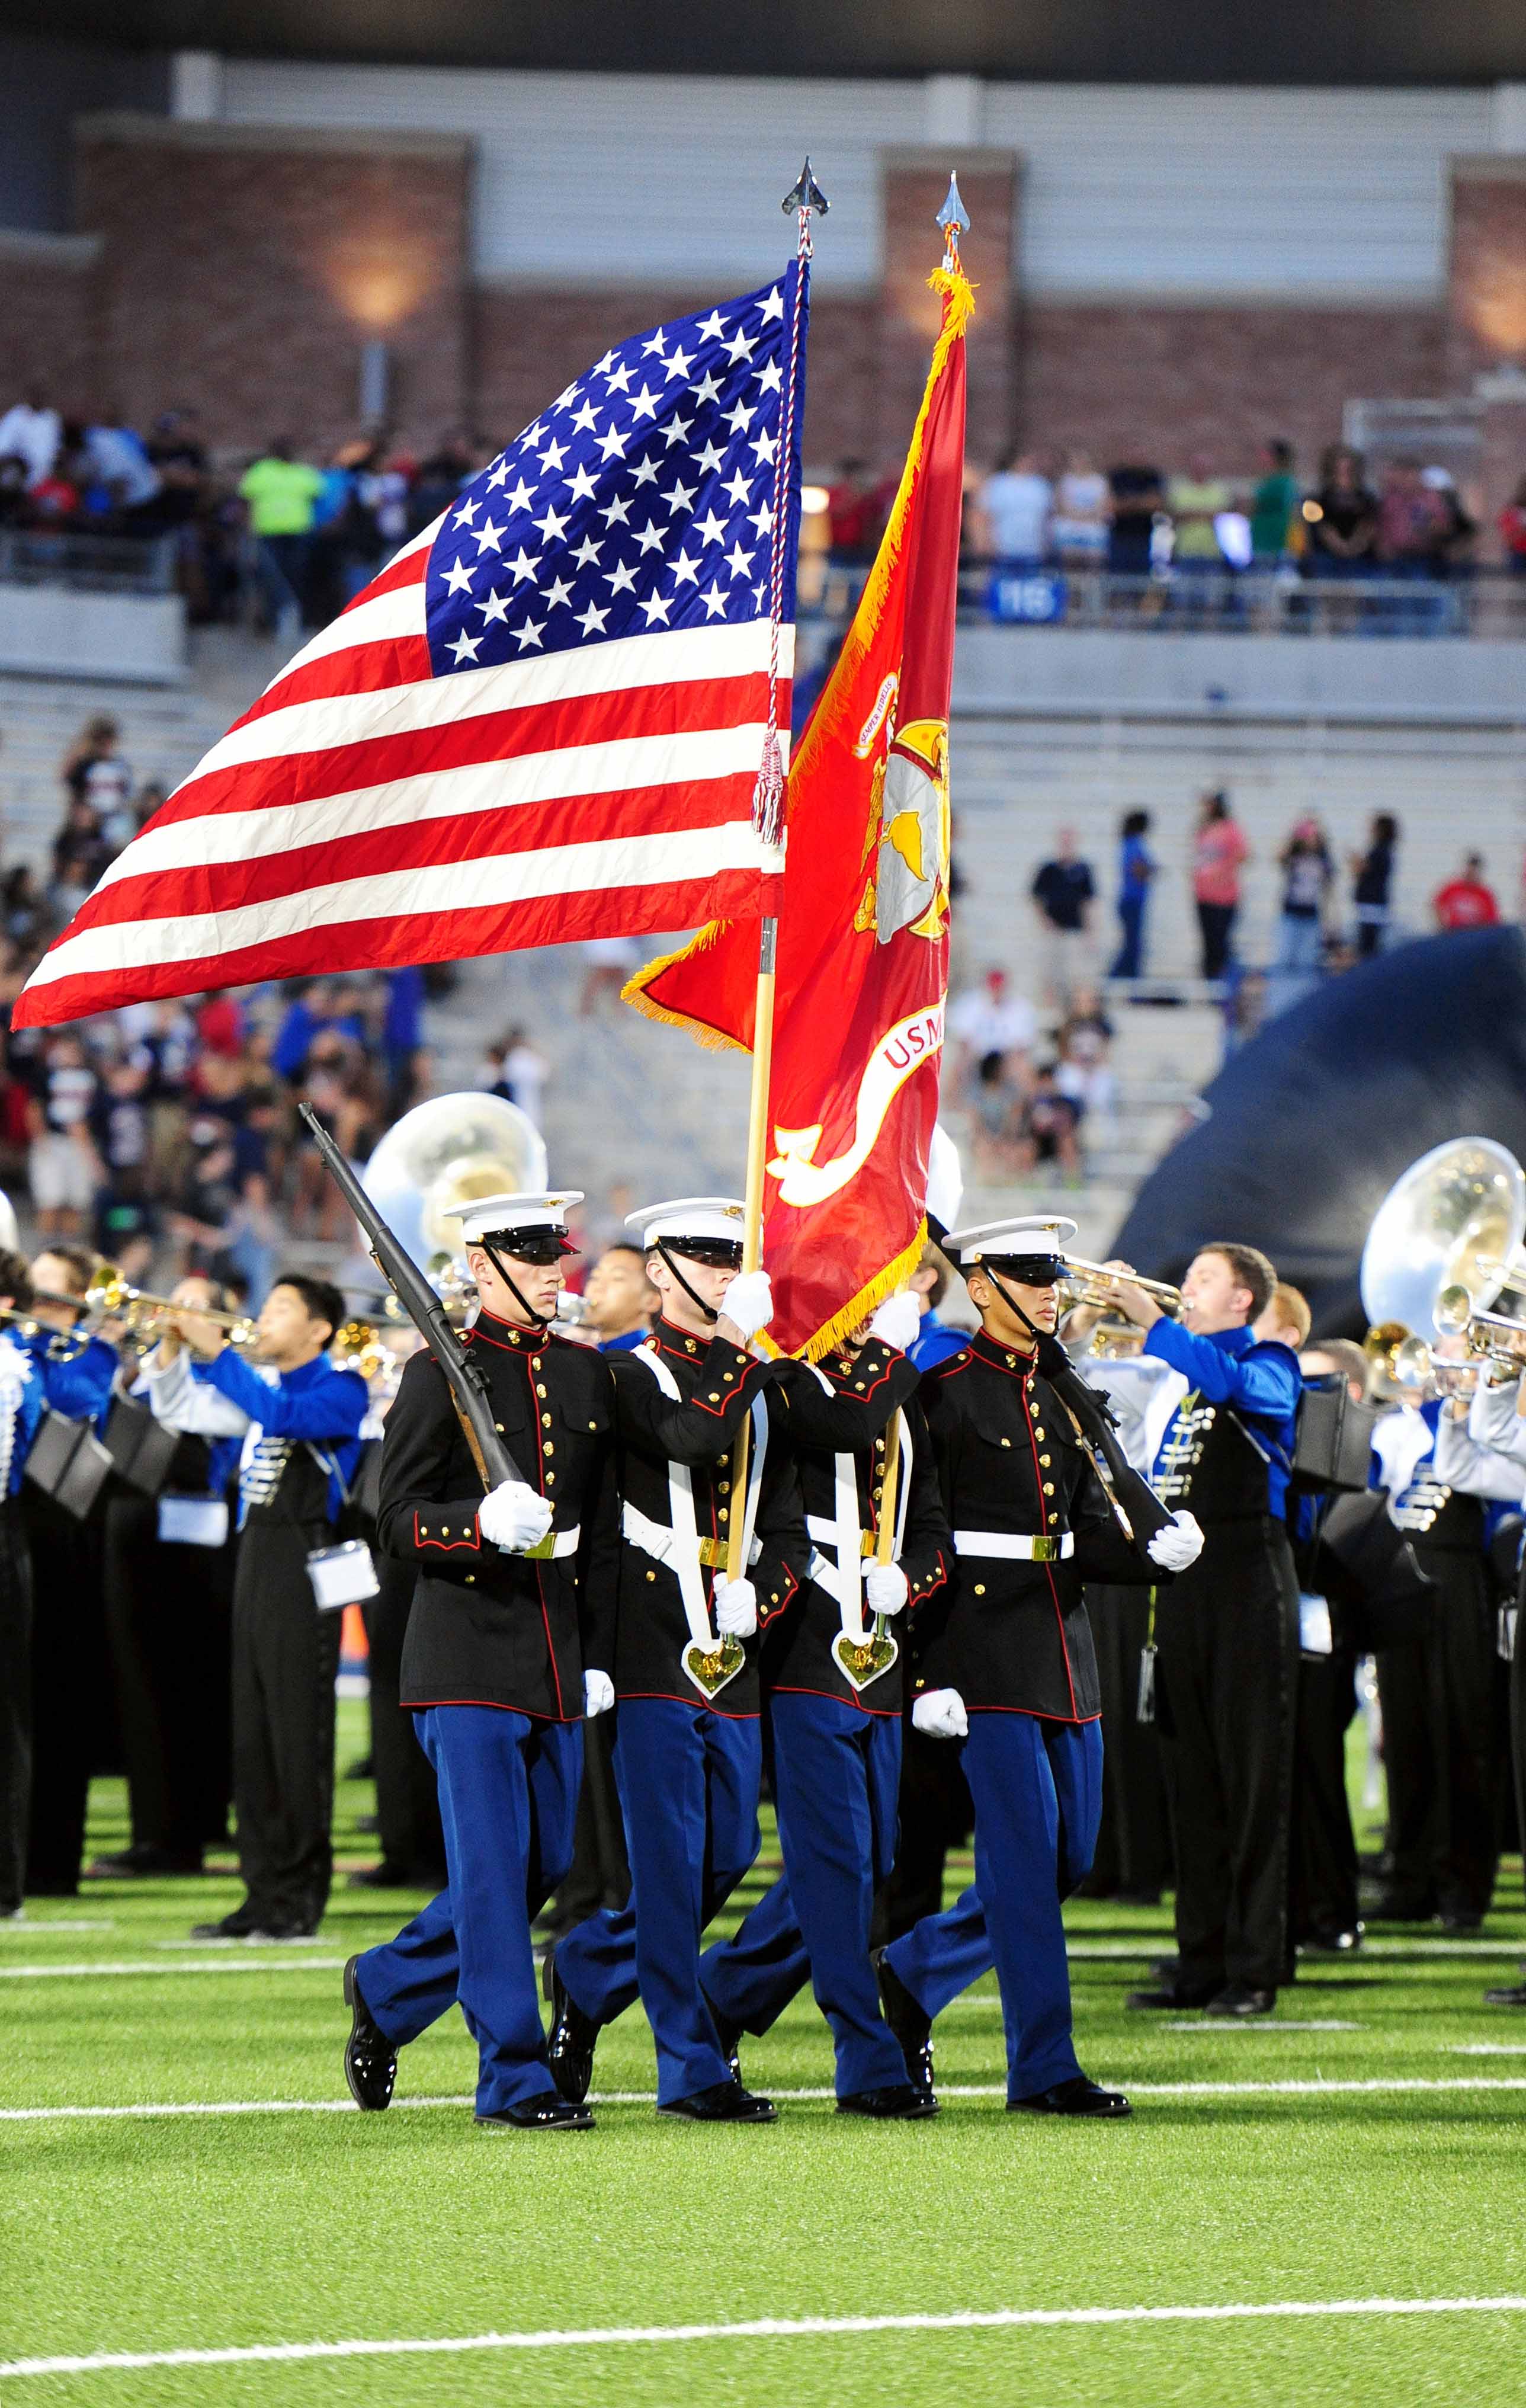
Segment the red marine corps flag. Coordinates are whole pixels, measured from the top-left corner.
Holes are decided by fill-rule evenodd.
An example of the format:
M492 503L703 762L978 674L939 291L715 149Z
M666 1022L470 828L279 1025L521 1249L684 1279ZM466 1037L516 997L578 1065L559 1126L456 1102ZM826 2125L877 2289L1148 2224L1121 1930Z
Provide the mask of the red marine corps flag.
M963 491L966 325L972 294L953 251L932 281L944 297L943 325L889 526L838 661L803 736L788 785L786 863L780 902L775 1034L768 1102L764 1255L776 1287L771 1340L781 1349L818 1357L910 1275L924 1241L929 1150L936 1116L948 980L949 826L948 731ZM724 921L702 931L684 951L642 971L625 992L639 1010L686 1026L704 1042L752 1046L757 924Z

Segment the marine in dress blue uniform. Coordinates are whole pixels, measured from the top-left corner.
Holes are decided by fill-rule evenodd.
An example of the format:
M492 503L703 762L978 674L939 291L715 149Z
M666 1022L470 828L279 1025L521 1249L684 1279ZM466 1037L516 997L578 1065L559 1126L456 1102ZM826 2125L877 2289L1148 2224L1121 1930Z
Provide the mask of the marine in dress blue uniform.
M483 1303L464 1341L486 1380L496 1424L522 1477L485 1496L444 1371L427 1351L410 1357L384 1427L378 1529L380 1547L420 1572L402 1656L401 1697L436 1774L449 1885L394 1940L349 1961L345 1982L353 2022L345 2059L349 2086L362 2108L383 2109L391 2099L397 2053L458 2001L478 2050L476 2121L491 2129L587 2129L590 2110L563 2100L552 2081L539 2010L530 1923L571 1864L585 1711L602 1711L608 1699L619 1523L612 1454L612 1381L605 1358L551 1333L568 1209L580 1196L510 1195L483 1199L462 1215L464 1245Z
M606 1358L613 1376L622 1526L614 1671L617 1710L615 1760L633 1885L627 1907L592 1914L560 1942L550 1964L552 2069L565 2096L586 2096L598 2030L640 1998L654 2035L660 2111L701 2121L767 2122L776 2111L734 2077L700 1983L702 1931L757 1857L761 1767L759 1656L761 1640L790 1607L806 1565L797 1476L766 1397L776 1376L745 1345L770 1314L765 1274L741 1274L743 1207L731 1198L679 1198L630 1216L665 1304L649 1346ZM713 1688L704 1664L724 1635L740 1641L734 1671ZM736 1518L751 1535L746 1580L723 1577ZM745 1419L752 1429L748 1490L734 1488L733 1450Z
M46 1408L42 1383L32 1352L19 1341L7 1325L0 1324L0 1920L16 1915L21 1910L26 1867L33 1745L31 1657L33 1621L32 1567L20 1496L26 1456ZM29 1291L29 1274L23 1258L8 1250L0 1250L0 1308L25 1307Z
M955 1554L953 1579L916 1619L913 1721L931 1735L959 1741L976 1813L974 1885L950 1911L924 1919L881 1953L885 2003L914 2078L931 2084L930 2024L946 2004L995 1962L1006 2033L1009 2106L1064 2114L1123 2116L1129 2101L1088 2080L1075 2056L1062 1902L1089 1870L1101 1809L1100 1686L1081 1588L1084 1581L1140 1582L1158 1577L1126 1531L1068 1414L1036 1367L1036 1331L1053 1332L1063 1254L1074 1223L1028 1216L949 1234L945 1249L963 1271L983 1324L972 1343L928 1376L921 1392ZM1163 1531L1150 1542L1165 1567L1196 1552L1195 1529Z
M875 1894L893 1863L902 1741L903 1658L907 1623L946 1581L953 1555L923 1419L915 1400L920 1374L898 1344L915 1326L915 1298L889 1300L861 1342L845 1342L817 1367L792 1361L783 1368L790 1441L799 1473L811 1548L808 1576L790 1612L772 1626L763 1646L764 1740L785 1870L732 1937L706 1951L701 1972L724 2050L742 2032L764 2032L808 1979L834 2036L838 2110L884 2118L935 2113L935 2101L907 2080L901 2047L884 2021L869 1952ZM874 1629L876 1589L889 1598L888 1644ZM894 1539L889 1563L877 1564L878 1536L888 1514ZM887 1451L893 1429L897 1473L887 1499Z

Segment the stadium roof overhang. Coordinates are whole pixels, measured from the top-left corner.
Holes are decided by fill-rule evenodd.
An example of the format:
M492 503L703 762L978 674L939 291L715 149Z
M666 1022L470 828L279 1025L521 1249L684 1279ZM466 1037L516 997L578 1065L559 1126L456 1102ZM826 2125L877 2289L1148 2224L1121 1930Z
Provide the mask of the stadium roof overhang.
M749 0L746 6L717 7L701 0L577 0L571 8L504 0L6 0L6 30L140 50L205 50L235 54L430 64L723 75L876 76L974 75L1001 79L1292 85L1477 85L1526 78L1526 9L1509 0L1289 0L1277 10L1208 7L1195 0L966 0L956 9L931 10L924 0Z

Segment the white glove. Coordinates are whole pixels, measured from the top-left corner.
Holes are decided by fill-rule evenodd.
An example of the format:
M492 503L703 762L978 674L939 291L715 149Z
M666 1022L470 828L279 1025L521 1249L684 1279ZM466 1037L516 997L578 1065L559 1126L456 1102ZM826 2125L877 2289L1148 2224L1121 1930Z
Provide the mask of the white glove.
M584 1704L585 1718L592 1720L615 1705L615 1692L611 1679L605 1671L586 1670L583 1676Z
M905 1608L908 1594L908 1584L905 1572L898 1565L871 1562L865 1571L864 1587L867 1606L872 1614L891 1615Z
M869 1335L900 1351L906 1351L918 1336L921 1315L918 1298L907 1289L886 1297L877 1308L869 1325Z
M521 1553L543 1539L551 1526L551 1507L546 1498L522 1482L511 1480L500 1484L482 1501L477 1515L480 1536L508 1552Z
M1204 1531L1190 1512L1180 1511L1174 1514L1172 1522L1159 1529L1148 1542L1147 1552L1151 1561L1167 1570L1175 1572L1185 1569L1197 1559L1205 1544Z
M963 1700L956 1689L945 1688L925 1693L915 1700L912 1714L913 1726L925 1735L939 1739L959 1739L968 1735L968 1719Z
M728 1284L722 1296L719 1309L720 1314L731 1320L741 1331L744 1340L749 1340L760 1330L767 1327L774 1315L770 1276L763 1270L737 1273Z
M746 1639L754 1635L758 1627L755 1589L751 1582L745 1579L717 1579L713 1592L717 1629L721 1636Z

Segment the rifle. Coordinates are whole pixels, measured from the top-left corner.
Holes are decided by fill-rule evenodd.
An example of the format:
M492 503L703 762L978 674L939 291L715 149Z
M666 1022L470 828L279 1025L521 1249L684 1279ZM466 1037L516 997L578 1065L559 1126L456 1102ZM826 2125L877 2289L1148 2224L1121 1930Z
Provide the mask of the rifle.
M486 1493L505 1481L524 1481L498 1430L482 1372L471 1360L448 1318L445 1306L377 1210L349 1166L308 1104L298 1107L325 1164L354 1215L371 1240L370 1255L425 1340L445 1375Z

